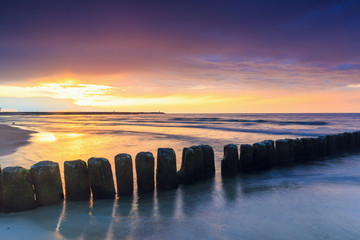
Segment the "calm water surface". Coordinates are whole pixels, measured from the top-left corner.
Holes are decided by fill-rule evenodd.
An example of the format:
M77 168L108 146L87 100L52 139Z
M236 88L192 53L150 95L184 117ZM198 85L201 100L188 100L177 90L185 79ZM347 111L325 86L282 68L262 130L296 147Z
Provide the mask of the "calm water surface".
M234 179L220 179L220 162L224 145L230 143L252 143L268 139L292 138L358 130L360 126L360 114L167 114L165 115L144 115L60 116L0 116L0 123L7 124L14 122L20 127L37 131L29 144L18 149L16 153L0 157L1 167L18 165L29 167L38 161L50 160L59 162L62 170L63 161L81 159L86 160L91 157L107 157L113 165L113 159L116 154L124 152L134 156L141 151L151 151L156 158L157 147L173 147L177 153L179 169L182 148L205 143L214 147L217 173L213 180L204 181L192 186L184 186L172 191L145 196L110 200L100 200L93 202L79 202L41 208L31 211L13 214L0 214L0 239L82 239L279 239L360 239L360 153L349 154L309 164L240 176Z

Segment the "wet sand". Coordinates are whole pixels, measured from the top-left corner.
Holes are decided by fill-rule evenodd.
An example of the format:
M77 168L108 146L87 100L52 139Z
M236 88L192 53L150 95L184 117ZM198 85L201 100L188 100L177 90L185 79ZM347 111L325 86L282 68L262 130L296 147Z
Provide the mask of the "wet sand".
M25 145L29 143L29 139L31 138L31 134L35 132L14 127L6 125L0 125L0 156L8 155L14 153L20 147Z

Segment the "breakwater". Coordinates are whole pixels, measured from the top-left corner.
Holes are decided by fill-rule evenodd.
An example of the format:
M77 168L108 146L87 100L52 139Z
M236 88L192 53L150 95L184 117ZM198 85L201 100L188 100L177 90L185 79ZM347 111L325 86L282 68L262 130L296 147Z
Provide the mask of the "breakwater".
M224 156L221 162L221 173L223 177L233 177L240 173L268 170L274 167L291 166L292 164L308 162L322 157L333 156L346 152L350 152L360 148L360 131L349 133L344 133L313 138L281 139L276 141L268 140L252 144L243 144L239 147L234 144L224 146ZM155 160L153 154L149 152L141 152L135 156L135 170L137 177L137 184L138 194L146 194L156 190L165 191L176 187L180 184L193 184L200 180L213 177L215 173L214 152L210 145L199 145L183 149L181 166L180 170L176 172L176 159L174 151L169 148L162 148L158 149L155 173ZM43 206L61 203L64 199L59 167L58 163L43 161L32 166L29 170L21 167L6 167L1 172L0 204L4 212L12 212L29 210L39 206ZM80 160L64 162L65 196L68 201L88 200L92 196L94 200L104 198L114 198L116 193L120 196L133 194L133 160L129 154L120 154L115 157L115 169L117 185L117 191L115 191L111 166L108 160L103 158L90 158L87 162Z

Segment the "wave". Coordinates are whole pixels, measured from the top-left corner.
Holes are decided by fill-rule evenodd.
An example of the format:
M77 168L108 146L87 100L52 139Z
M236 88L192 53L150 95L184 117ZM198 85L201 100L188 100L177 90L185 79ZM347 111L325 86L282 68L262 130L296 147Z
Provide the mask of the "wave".
M141 126L145 127L168 128L184 128L203 129L216 130L234 132L257 133L261 134L276 135L282 135L305 136L318 136L323 134L319 132L314 132L314 130L310 129L261 129L237 128L225 127L206 125L182 125L178 126L174 125L167 125L161 124L163 125L147 123L142 123L136 122L138 123L122 123L96 124L99 126L112 126L116 125L125 126ZM116 134L116 129L115 131L111 131Z
M189 123L194 122L192 123L201 122L215 122L213 123L220 122L229 123L229 122L250 123L265 123L269 124L288 125L316 125L320 126L327 125L330 123L323 121L286 121L272 120L256 119L252 120L244 119L229 119L219 118L213 117L215 118L171 118L170 120L177 122L185 123Z

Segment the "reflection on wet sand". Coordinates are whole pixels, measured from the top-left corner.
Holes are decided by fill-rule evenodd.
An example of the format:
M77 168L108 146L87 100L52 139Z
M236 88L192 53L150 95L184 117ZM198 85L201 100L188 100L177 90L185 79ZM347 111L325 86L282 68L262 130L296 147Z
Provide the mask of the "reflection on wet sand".
M146 194L142 194L139 196L138 197L136 203L135 201L136 211L138 217L143 217L150 218L154 216L154 206L155 208L154 201L154 193L148 193Z
M123 197L113 200L101 200L86 202L64 202L62 206L58 206L57 211L51 211L55 216L50 216L57 221L43 227L55 233L56 238L77 239L114 239L118 238L127 239L132 239L135 237L147 236L152 233L161 231L165 227L164 223L174 221L180 217L180 219L196 214L197 208L205 206L211 203L213 192L215 188L215 180L201 181L198 185L184 187L166 192L159 192L131 197ZM157 219L158 224L154 223L154 219Z
M252 209L256 208L259 197L273 190L277 191L291 187L291 181L299 183L299 178L303 178L305 173L319 168L319 166L306 165L301 169L282 169L245 175L233 178L222 178L218 175L213 179L201 181L195 185L183 186L170 191L130 196L122 197L117 199L75 202L65 202L61 205L39 208L31 213L25 213L39 227L53 233L55 239L133 239L156 236L170 236L175 235L182 238L188 238L192 234L177 230L187 228L191 232L198 231L205 237L222 237L221 233L225 226L221 218L217 219L218 212L227 209L237 208L243 204L247 204ZM209 231L202 221L207 218L212 219L212 231ZM300 171L300 176L296 175L295 171ZM309 178L308 182L318 180ZM191 227L187 222L192 221ZM36 218L42 218L41 222ZM169 223L172 227L168 228Z
M65 214L60 214L59 221L61 220L59 227L59 233L64 237L70 239L74 239L82 237L83 238L85 234L89 231L90 227L91 217L91 211L90 204L83 202L67 202L64 204Z
M218 175L212 180L201 181L195 185L183 186L168 192L157 192L139 197L135 193L134 197L122 197L115 200L99 200L92 202L67 202L62 205L43 207L30 211L0 217L0 237L6 239L25 239L24 232L42 239L277 239L317 239L312 236L326 237L330 234L335 237L327 239L353 239L359 235L358 224L360 194L358 190L359 176L359 155L352 158L344 157L342 162L329 162L325 165L306 165L290 169L283 168L267 172L254 173L224 180Z
M132 196L122 196L114 203L115 209L114 216L118 218L121 217L127 217L131 215L134 215L134 204L135 198Z
M160 217L165 217L172 218L175 216L176 212L177 202L176 202L178 194L178 189L175 189L173 190L161 192L157 192L157 207L158 213Z
M188 186L184 185L180 187L181 193L181 197L182 213L186 216L192 216L197 213L197 211L199 207L204 208L207 204L211 203L213 197L213 193L215 185L215 180L206 180L198 182L194 185Z
M235 202L238 194L237 190L238 186L238 182L239 182L238 178L225 178L223 179L222 180L222 185L223 195L227 204L231 204Z

